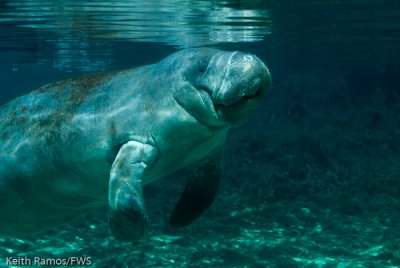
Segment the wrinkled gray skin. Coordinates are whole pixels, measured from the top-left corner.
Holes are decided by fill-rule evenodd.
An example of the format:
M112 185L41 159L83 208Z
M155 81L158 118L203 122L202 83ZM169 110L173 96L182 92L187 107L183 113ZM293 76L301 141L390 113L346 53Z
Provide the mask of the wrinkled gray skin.
M85 76L50 84L15 99L0 107L0 236L19 236L52 228L108 203L110 230L115 237L127 241L139 240L146 232L148 221L142 195L142 186L190 164L198 163L189 182L171 216L171 226L185 226L201 215L214 199L220 182L220 158L223 145L229 127L240 123L253 111L270 86L270 77L267 68L256 56L239 52L229 52L205 48L181 50L156 64L133 69Z

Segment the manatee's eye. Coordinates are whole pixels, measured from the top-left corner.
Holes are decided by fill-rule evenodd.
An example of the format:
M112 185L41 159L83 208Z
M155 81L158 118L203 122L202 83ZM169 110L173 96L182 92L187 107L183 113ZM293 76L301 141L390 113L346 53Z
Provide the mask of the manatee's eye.
M205 72L205 68L204 67L200 67L199 71L200 73L204 73Z

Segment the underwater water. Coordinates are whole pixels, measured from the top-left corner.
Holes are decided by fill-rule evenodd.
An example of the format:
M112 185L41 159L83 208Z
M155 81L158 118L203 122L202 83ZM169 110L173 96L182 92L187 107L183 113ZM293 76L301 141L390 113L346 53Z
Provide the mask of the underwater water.
M146 238L137 243L124 243L113 238L109 233L107 206L55 229L19 238L0 237L0 267L23 267L23 258L64 260L74 257L88 258L91 267L400 267L400 19L400 2L386 0L344 1L192 1L186 0L164 1L81 1L5 0L0 2L0 103L45 84L80 74L125 68L153 63L180 49L203 46L254 53L268 65L273 81L272 87L253 116L242 125L231 130L225 145L223 165L223 184L218 196L209 210L191 225L182 229L168 227L168 218L186 182L187 172L179 172L144 187L144 195L150 221L150 229ZM12 264L8 263L9 258L21 262Z

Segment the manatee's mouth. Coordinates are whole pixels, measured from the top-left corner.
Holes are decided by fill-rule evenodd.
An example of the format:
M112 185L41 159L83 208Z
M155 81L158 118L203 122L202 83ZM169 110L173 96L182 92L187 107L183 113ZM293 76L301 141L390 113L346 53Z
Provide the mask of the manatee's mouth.
M261 99L266 93L267 89L263 83L262 85L258 86L256 90L250 90L251 93L245 94L237 99L233 101L223 102L216 101L213 97L212 92L206 88L201 88L197 91L202 101L202 107L208 110L212 114L214 118L221 122L221 121L227 123L231 125L236 125L242 122L254 109L258 104Z
M244 82L239 85L244 86L250 86L244 91L239 88L234 89L243 92L241 96L237 96L233 99L223 100L219 102L214 102L214 109L215 109L219 119L224 121L232 125L237 125L243 122L247 118L248 118L258 105L263 97L265 96L270 86L270 79L264 79L256 78L256 80Z
M222 104L216 104L217 106L228 107L240 107L252 101L255 101L261 99L265 92L263 91L264 87L263 85L259 85L257 89L253 91L255 93L246 94L242 96L236 101L232 103L225 104L221 103Z
M256 90L249 90L250 93L245 94L236 100L224 103L213 102L214 106L214 110L215 110L219 118L229 122L238 120L240 121L238 117L242 117L255 107L261 99L266 93L266 88L264 84L259 84Z

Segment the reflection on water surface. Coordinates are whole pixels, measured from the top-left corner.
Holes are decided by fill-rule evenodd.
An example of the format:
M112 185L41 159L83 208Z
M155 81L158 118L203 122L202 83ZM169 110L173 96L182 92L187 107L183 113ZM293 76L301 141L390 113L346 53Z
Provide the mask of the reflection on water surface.
M42 30L55 31L64 38L72 38L83 37L89 39L122 39L136 41L162 42L176 46L183 47L207 45L217 42L249 42L261 40L264 35L270 33L271 22L266 10L247 8L235 8L217 4L212 2L180 0L172 1L104 1L100 2L82 1L52 1L32 0L30 1L17 1L9 2L6 6L6 11L1 13L0 22L8 22L16 24L18 27Z

